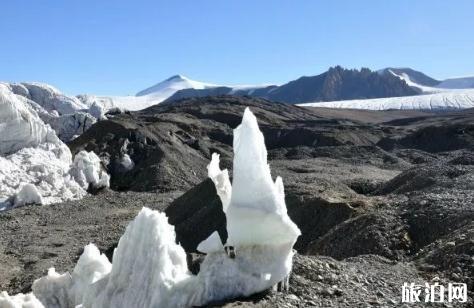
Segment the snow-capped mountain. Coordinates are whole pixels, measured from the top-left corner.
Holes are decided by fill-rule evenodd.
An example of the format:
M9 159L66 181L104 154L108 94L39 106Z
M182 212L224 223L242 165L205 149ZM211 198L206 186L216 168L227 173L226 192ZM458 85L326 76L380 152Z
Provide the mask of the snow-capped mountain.
M39 83L4 83L14 94L23 96L39 115L41 119L52 127L63 141L69 141L86 130L98 119L103 119L106 113L114 109L136 111L164 102L171 103L182 98L224 95L247 96L263 98L273 101L295 104L315 104L319 102L335 102L327 105L339 105L341 101L351 100L364 101L368 99L388 98L370 101L371 109L385 109L389 106L403 106L403 108L422 106L426 109L440 108L444 105L448 108L463 108L470 105L471 91L464 94L458 91L465 88L474 88L474 77L453 78L444 80L437 80L421 72L408 68L386 68L375 72L365 68L358 70L351 70L336 66L321 74L313 76L305 76L281 85L225 85L196 81L181 75L175 75L139 92L134 96L106 96L90 95L66 96L52 86ZM417 98L412 95L446 93L438 96ZM377 107L373 104L378 103L384 105ZM400 97L411 97L406 99Z
M445 92L454 89L469 89L474 88L474 76L459 77L440 80L435 79L421 72L414 70L410 68L386 68L378 71L380 75L381 74L391 74L398 77L406 82L410 86L422 93L426 94L433 93Z
M211 84L192 80L182 75L178 74L148 88L137 93L136 96L152 96L158 100L162 101L166 99L172 95L176 92L180 90L187 89L202 89L219 87L219 85Z
M335 101L329 102L319 102L300 104L300 106L311 107L345 108L354 109L380 110L399 109L434 110L435 111L459 109L474 108L474 89L470 90L459 90L445 91L438 93L413 96L374 99Z
M403 76L407 79L416 84L429 87L435 87L441 82L419 71L409 68L398 68L390 67L386 68L376 71L380 74L390 73L396 76Z
M134 111L141 110L160 103L174 94L178 91L186 89L203 89L217 87L217 85L209 84L192 80L182 75L176 75L137 93L136 96L107 96L85 95L79 95L78 98L88 105L96 104L100 106L105 110L109 110L114 108L118 108L122 110L127 110Z
M242 91L248 94L257 89L268 87L267 86L241 85L237 85L227 86L195 81L182 75L175 75L167 79L148 88L137 93L136 96L107 96L85 95L79 95L78 98L88 105L95 103L99 105L105 110L109 110L115 107L123 110L138 111L160 103L172 97L175 99L189 97L225 94L230 95L236 95Z
M172 96L167 99L168 102L184 98L195 97L200 97L214 95L225 95L250 96L268 99L269 100L293 104L310 102L315 101L330 101L346 99L388 97L414 95L420 93L395 76L391 74L378 74L366 68L360 70L354 69L345 69L339 66L336 66L321 74L313 76L304 76L279 86L243 87L224 87L226 86L202 89L185 89L178 91Z
M386 68L375 72L365 68L360 70L351 70L336 66L321 74L313 76L305 76L281 85L234 85L230 86L196 81L181 75L176 75L137 93L137 96L105 96L83 95L77 97L86 105L91 106L95 104L107 111L115 107L120 109L134 111L143 109L164 102L170 103L185 98L224 95L249 96L264 98L269 100L293 104L339 101L358 99L362 100L379 98L408 97L424 94L431 94L447 92L452 92L454 88L469 87L472 80L468 78L460 79L437 80L421 72L408 68ZM434 101L448 105L460 102L457 106L465 106L465 101L459 93L445 96L435 96ZM416 106L421 105L425 106L427 98L417 99L411 98L406 100L400 99L393 100L395 106L399 104ZM443 104L433 104L442 109ZM408 102L424 102L419 104L405 103ZM378 102L386 102L385 99ZM385 107L375 108L380 109Z
M438 93L445 90L437 88L435 87L441 82L428 76L421 72L408 68L387 68L378 71L379 74L386 75L391 75L397 77L406 82L406 84L415 90L420 94Z
M324 102L314 102L300 105L302 106L340 108L364 109L375 110L402 109L435 110L446 110L470 108L474 108L474 88L473 90L474 78L469 77L448 79L441 81L433 78L421 72L408 68L386 68L381 70L377 71L380 75L388 75L397 77L420 94L411 96L382 98L374 99L342 100Z

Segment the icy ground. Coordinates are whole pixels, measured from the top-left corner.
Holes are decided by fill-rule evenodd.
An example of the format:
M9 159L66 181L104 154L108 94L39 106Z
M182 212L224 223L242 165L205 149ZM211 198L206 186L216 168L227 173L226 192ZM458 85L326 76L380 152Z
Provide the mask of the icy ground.
M225 246L217 232L213 233L198 246L207 254L198 274L194 275L189 272L184 249L176 243L176 235L165 214L144 208L128 226L115 251L112 265L93 244L87 245L72 273L58 274L52 267L46 276L35 281L32 286L33 294L9 296L6 292L0 293L0 307L77 307L167 307L189 307L241 296L247 296L267 289L287 279L293 264L293 246L301 232L288 216L284 199L283 181L279 176L274 183L267 162L267 153L263 138L254 115L246 108L241 126L234 130L234 182L232 187L226 170L220 170L218 154L214 154L208 170L222 203L227 219L228 237ZM230 255L229 248L234 252Z
M405 109L426 110L430 110L434 111L459 109L474 108L474 90L450 90L452 91L438 93L413 96L370 99L350 100L326 102L319 102L300 104L300 106L311 107L345 108L352 109L385 110L396 109L407 110Z
M83 153L86 157L87 163L81 163L76 159L73 163L71 151L57 136L55 132L50 126L45 124L33 107L28 103L27 99L19 95L14 94L9 87L0 83L0 210L14 205L18 206L33 203L46 204L81 198L85 195L89 184L97 186L108 186L108 176L100 169L100 161L94 153Z
M356 109L379 110L390 110L394 109L405 110L416 110L447 111L455 109L459 109L474 108L474 90L472 89L474 84L474 77L446 79L435 86L428 86L417 83L408 73L397 73L390 69L387 69L389 73L403 80L410 86L419 90L423 94L414 96L382 98L374 99L362 99L338 101L305 103L300 106Z

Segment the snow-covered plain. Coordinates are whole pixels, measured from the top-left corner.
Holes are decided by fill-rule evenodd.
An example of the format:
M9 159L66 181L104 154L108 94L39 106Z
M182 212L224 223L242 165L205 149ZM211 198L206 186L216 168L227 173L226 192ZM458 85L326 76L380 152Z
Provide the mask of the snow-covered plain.
M343 108L356 109L381 110L398 109L405 109L428 110L436 111L447 110L474 108L474 90L450 90L452 91L438 93L413 96L372 99L351 100L326 102L318 102L301 104L298 106L313 107Z
M92 165L87 170L82 166L77 166L73 169L72 155L69 149L57 136L54 130L42 120L34 108L25 97L13 93L10 87L0 83L0 210L15 205L22 205L30 203L37 203L46 204L81 198L86 194L85 184L78 184L82 174L88 174L92 173L99 179L97 183L87 180L87 185L108 186L108 175L102 172L97 157L94 153L87 153Z
M230 183L228 172L219 168L219 156L214 153L207 172L215 185L226 215L228 236L225 246L215 231L197 247L207 254L198 274L194 275L188 271L185 251L176 242L174 227L168 224L166 214L144 208L128 226L115 251L112 265L93 244L89 244L85 249L72 273L58 274L53 268L49 270L48 275L35 281L32 286L33 294L9 296L6 292L0 293L0 307L19 307L83 307L183 307L200 306L215 301L250 295L272 287L282 281L286 282L292 268L293 248L300 231L288 216L284 199L283 183L280 177L273 182L267 162L267 154L263 138L254 115L247 108L240 126L234 130L234 184ZM224 246L233 248L235 255L226 253Z

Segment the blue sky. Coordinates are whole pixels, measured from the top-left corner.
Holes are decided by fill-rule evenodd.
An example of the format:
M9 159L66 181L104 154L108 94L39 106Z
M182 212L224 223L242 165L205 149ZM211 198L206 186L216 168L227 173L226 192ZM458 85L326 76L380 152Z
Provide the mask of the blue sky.
M90 93L101 94L133 94L172 75L180 73L196 80L218 83L237 84L281 83L305 75L315 75L337 64L350 68L368 67L374 69L390 66L405 66L420 70L434 77L441 78L474 74L474 17L474 1L413 1L409 0L387 1L287 1L241 0L237 1L211 0L186 1L56 0L16 1L3 1L0 11L0 80L13 81L40 81L52 84L68 94Z

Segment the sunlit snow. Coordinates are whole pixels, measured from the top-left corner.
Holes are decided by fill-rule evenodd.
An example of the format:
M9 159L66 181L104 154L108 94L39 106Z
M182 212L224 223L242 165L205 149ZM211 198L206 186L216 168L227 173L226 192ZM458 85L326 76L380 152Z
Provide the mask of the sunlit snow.
M233 94L238 91L243 90L247 90L250 94L252 90L254 90L265 87L270 85L220 85L196 81L182 75L175 75L140 92L136 96L132 95L121 96L87 95L78 95L79 99L87 105L98 104L105 110L110 110L113 108L118 108L122 110L137 111L160 103L164 101L180 90L191 89L200 90L221 87L227 87L232 89L229 94Z
M474 90L450 90L452 91L439 93L411 96L370 99L349 100L325 102L319 102L299 104L299 106L312 107L345 108L354 109L380 110L399 109L403 110L406 109L442 111L459 109L474 108Z
M55 88L49 85L41 83L10 83L0 82L3 94L15 95L17 100L21 100L31 109L33 109L42 121L51 126L61 140L68 141L77 135L80 135L99 119L103 118L92 106L83 102L76 97L65 95Z
M185 251L176 242L174 227L168 224L168 220L164 213L144 208L128 226L114 253L112 265L92 244L87 245L72 274L59 274L51 268L48 275L33 283L33 293L42 303L33 302L35 296L21 294L11 297L4 293L0 294L0 301L6 302L5 307L19 307L28 300L33 308L45 306L50 307L111 307L187 307L203 305L215 301L250 295L272 287L282 281L286 281L291 271L293 259L293 248L300 231L287 215L282 179L278 177L274 183L270 173L263 136L259 129L255 116L247 108L240 126L234 130L234 181L231 187L227 170L220 170L218 154L214 154L208 168L210 177L216 185L217 192L222 201L227 220L228 237L225 250L217 232L213 233L198 246L199 250L207 253L197 276L188 271ZM7 303L18 302L17 306ZM234 253L228 254L229 248Z
M46 204L81 198L85 195L89 184L98 187L108 186L108 176L101 171L100 162L94 153L87 154L86 161L82 165L74 164L74 172L70 169L73 164L72 155L69 149L57 136L54 130L42 120L26 98L13 93L9 87L0 83L0 210L14 205L18 206L33 203ZM84 182L78 183L77 179L81 178L81 171L85 177Z

